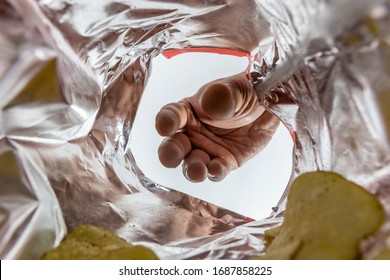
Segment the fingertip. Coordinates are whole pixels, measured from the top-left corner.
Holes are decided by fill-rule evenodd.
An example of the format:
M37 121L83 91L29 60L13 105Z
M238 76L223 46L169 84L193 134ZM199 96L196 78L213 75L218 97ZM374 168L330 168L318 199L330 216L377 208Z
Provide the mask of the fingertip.
M210 159L209 155L204 151L199 149L193 149L185 159L184 161L183 168L183 173L186 178L190 181L195 183L198 182L203 182L207 177L207 168L206 166Z
M201 161L199 160L195 160L190 163L185 165L183 165L183 173L186 178L190 181L194 183L196 183L203 182L207 177L207 168L205 164Z
M225 165L218 159L213 159L208 163L207 167L208 171L208 176L209 180L216 182L218 182L222 180L227 176L228 172L228 171Z
M172 135L179 129L180 123L179 117L174 111L167 108L162 108L157 114L155 120L155 126L158 133L162 136L168 136Z
M168 138L163 140L158 149L158 156L160 161L163 165L164 166L168 168L176 168L180 164L183 159L185 155L185 151L184 151L183 147L174 141L170 138Z

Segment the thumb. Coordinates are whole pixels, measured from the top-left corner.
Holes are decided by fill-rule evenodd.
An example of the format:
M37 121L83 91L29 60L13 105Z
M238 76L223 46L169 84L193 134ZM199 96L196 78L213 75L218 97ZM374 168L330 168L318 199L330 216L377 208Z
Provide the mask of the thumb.
M259 117L264 112L264 108L260 104L252 85L244 73L241 73L236 75L211 82L200 88L199 90L190 100L197 115L202 122L212 126L226 129L242 127L251 123Z

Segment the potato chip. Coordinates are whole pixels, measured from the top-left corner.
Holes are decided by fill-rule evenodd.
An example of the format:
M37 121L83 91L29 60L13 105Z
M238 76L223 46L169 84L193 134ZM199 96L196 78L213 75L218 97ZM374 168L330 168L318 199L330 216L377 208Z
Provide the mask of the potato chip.
M270 244L274 239L280 232L281 228L281 226L277 226L265 231L264 240L266 244Z
M375 260L390 260L390 249L388 248L386 248L379 252L376 256L371 259Z
M360 257L359 244L362 239L376 232L385 220L384 209L376 197L361 187L349 181L335 173L320 171L303 174L294 181L289 192L283 224L267 237L270 242L267 248L266 253L261 259L356 259Z
M154 252L143 246L133 246L113 233L105 229L91 225L81 225L68 234L57 248L51 250L44 255L41 259L52 260L73 260L80 259L119 260L139 260L158 259Z

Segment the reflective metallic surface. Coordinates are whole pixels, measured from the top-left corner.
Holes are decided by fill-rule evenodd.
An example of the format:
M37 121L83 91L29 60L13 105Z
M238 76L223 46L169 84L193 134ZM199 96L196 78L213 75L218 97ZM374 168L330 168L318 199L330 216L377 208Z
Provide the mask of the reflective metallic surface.
M0 0L0 7L0 233L0 258L5 259L22 258L33 259L60 242L65 233L80 224L90 223L110 229L130 242L148 245L163 259L240 259L264 252L263 237L264 230L281 223L286 197L281 198L270 217L255 221L153 182L144 176L134 160L129 144L131 129L139 102L151 71L151 58L166 50L193 47L216 47L243 51L253 54L251 76L266 107L280 117L295 135L295 162L292 178L304 172L318 169L335 171L360 184L377 195L390 215L389 171L390 95L389 1L345 1L258 1L210 0L206 1L184 0L101 1L73 0ZM390 231L388 222L380 234L362 245L364 256L369 257L385 244Z

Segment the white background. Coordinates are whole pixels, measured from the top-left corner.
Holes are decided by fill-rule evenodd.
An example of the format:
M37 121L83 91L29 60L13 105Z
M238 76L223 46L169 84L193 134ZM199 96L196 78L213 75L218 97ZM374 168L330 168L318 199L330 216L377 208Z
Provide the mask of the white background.
M297 260L261 261L217 260L203 260L195 261L191 260L149 261L138 261L134 260L120 261L83 261L79 260L71 261L1 261L1 280L35 279L44 280L92 279L97 280L144 279L148 280L159 279L187 279L205 280L230 279L278 279L282 280L291 279L307 280L351 279L356 280L379 279L386 279L386 275L390 274L390 267L387 261L365 261L361 260L351 261L346 260L342 261L321 261L317 260L303 261ZM176 266L182 272L186 269L202 269L204 275L190 276L179 275L175 276L140 276L119 276L119 270L125 267L132 269L142 268L145 269L159 269L160 267L164 269L171 269ZM226 267L254 268L259 267L269 267L272 272L271 275L214 275L214 269L224 271Z
M215 79L229 76L244 71L248 64L247 58L242 58L226 55L203 53L186 53L167 59L160 55L152 60L152 71L139 107L131 135L131 149L138 165L145 175L160 185L178 190L239 213L254 219L264 218L271 213L271 207L276 205L288 182L292 166L292 140L286 128L281 124L273 139L266 149L238 170L232 172L221 182L215 183L208 180L202 183L192 183L187 181L182 174L181 167L174 169L168 169L162 166L158 159L157 148L163 138L157 134L154 126L155 116L162 106L168 103L173 102L194 94L202 85Z

